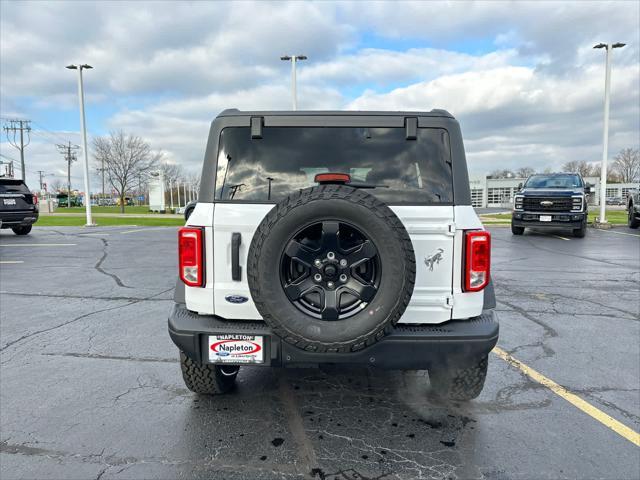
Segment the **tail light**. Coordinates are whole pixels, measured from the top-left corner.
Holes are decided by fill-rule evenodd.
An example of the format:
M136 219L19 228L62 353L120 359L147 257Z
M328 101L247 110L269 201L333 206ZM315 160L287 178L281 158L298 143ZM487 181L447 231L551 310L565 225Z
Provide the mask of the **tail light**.
M32 203L33 201L33 205L38 205L38 197L35 193L32 197L33 198Z
M179 274L180 278L186 286L200 287L204 287L204 242L204 229L201 227L182 227L178 233L179 259Z
M489 281L490 271L490 252L491 246L490 233L486 231L467 231L465 234L465 254L464 281L463 290L467 292L474 292L479 291L486 287Z

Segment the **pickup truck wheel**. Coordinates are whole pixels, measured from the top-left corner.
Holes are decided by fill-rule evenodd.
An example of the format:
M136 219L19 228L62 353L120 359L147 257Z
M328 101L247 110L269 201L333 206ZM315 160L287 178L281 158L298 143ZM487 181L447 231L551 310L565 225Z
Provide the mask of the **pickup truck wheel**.
M402 223L389 207L365 191L342 185L324 185L301 190L278 203L261 222L252 240L247 259L248 284L257 310L276 335L301 349L316 352L349 352L359 350L378 341L399 319L404 312L413 292L416 268L412 243Z
M24 226L12 227L13 232L17 235L25 235L29 234L32 229L32 225L28 225Z
M239 367L235 366L222 366L207 364L199 365L188 357L181 351L180 356L181 369L184 381L188 389L198 394L215 395L227 393L234 387Z
M488 361L488 357L486 356L476 364L465 368L456 368L448 369L444 367L429 370L429 377L432 389L436 395L442 398L458 401L467 401L475 398L480 395L483 389L487 373Z
M524 232L525 228L512 225L511 224L511 228L512 234L517 235L522 235Z
M638 220L635 216L634 211L634 207L631 205L629 205L628 212L628 224L629 228L636 229L640 226L640 220Z
M577 238L584 238L586 234L587 225L586 224L586 220L579 229L574 229L573 232L573 236Z

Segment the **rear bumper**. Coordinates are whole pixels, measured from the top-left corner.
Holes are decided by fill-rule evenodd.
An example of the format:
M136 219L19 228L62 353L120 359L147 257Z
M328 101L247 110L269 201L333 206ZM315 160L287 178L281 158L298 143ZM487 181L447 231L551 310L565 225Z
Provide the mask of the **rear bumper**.
M582 227L586 219L586 213L571 213L555 212L545 213L513 212L511 221L513 226L520 227L551 228L557 228L578 229ZM548 222L539 221L540 215L548 215L552 217L552 221Z
M426 369L441 365L451 366L468 364L487 355L497 343L499 331L497 318L493 310L486 310L478 317L465 320L455 320L436 325L398 325L385 337L376 343L360 351L349 353L317 353L300 350L278 338L264 322L248 321L228 321L212 315L199 315L186 309L185 305L177 303L173 307L168 320L169 333L175 345L196 363L208 363L208 334L239 334L264 336L265 362L259 366L300 367L329 364L368 365L381 368L405 370Z
M38 220L39 215L39 211L22 211L14 212L0 211L0 223L3 228L7 228L19 226L23 226L30 225L34 223Z

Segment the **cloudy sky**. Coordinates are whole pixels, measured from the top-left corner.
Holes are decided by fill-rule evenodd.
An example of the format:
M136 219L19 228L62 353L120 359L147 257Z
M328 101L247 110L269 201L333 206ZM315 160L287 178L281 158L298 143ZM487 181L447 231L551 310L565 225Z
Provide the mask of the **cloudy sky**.
M604 76L604 51L591 49L598 42L626 42L627 47L615 50L612 83L610 155L625 147L637 148L640 142L640 3L636 1L590 2L338 2L87 2L77 1L35 2L0 0L0 117L32 119L31 144L26 148L27 180L35 188L38 169L47 172L49 181L65 178L65 162L54 145L68 140L80 144L76 78L64 65L81 62L95 66L84 76L89 137L121 129L144 137L171 162L179 163L194 173L200 169L210 122L222 109L290 109L290 67L278 57L288 53L308 55L298 70L299 109L413 110L448 109L461 121L471 173L482 174L497 168L558 168L568 160L598 161L601 155ZM2 160L19 159L19 153L2 138ZM77 162L72 169L73 183L80 187L82 171Z

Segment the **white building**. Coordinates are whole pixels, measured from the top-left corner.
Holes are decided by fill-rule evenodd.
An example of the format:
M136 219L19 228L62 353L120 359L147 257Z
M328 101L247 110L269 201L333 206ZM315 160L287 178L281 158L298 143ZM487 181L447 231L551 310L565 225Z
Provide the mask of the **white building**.
M472 205L477 208L498 207L510 209L512 208L514 196L519 189L519 185L525 181L525 178L489 178L485 176L470 176L470 184ZM621 197L625 200L628 194L633 188L638 188L638 184L631 183L621 184L607 184L606 197ZM599 205L600 193L600 177L587 177L583 180L592 186L588 204L592 205Z

